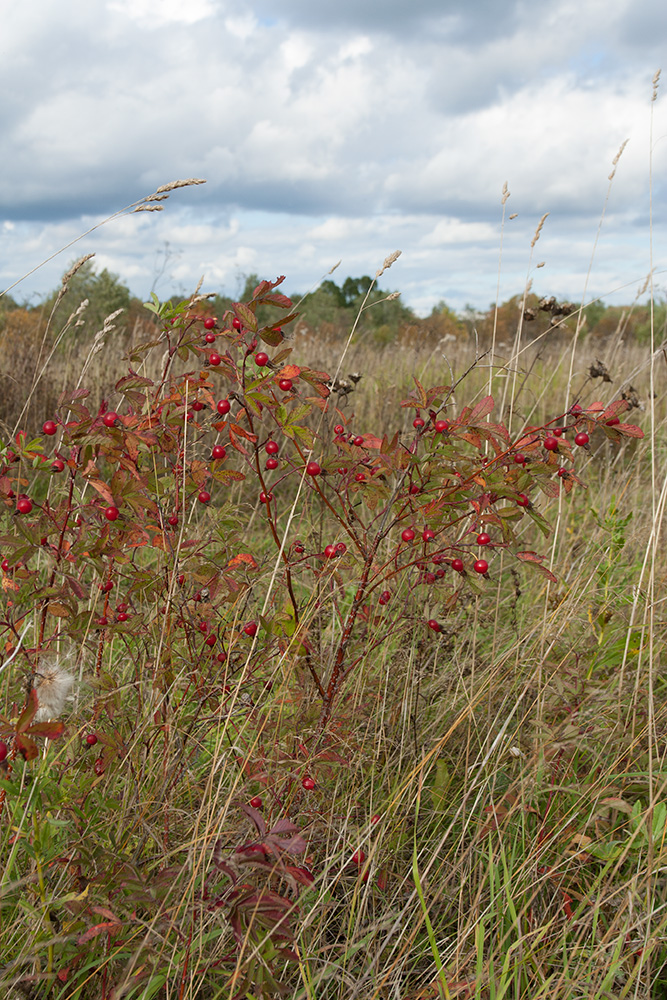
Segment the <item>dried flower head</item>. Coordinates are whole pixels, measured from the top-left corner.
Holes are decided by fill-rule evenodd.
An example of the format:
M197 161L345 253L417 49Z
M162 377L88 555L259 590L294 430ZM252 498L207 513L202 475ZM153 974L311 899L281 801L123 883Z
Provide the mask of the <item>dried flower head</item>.
M34 687L36 691L39 706L35 718L36 722L57 718L62 712L69 694L74 683L74 678L64 669L61 658L56 655L49 654L41 656L34 675Z

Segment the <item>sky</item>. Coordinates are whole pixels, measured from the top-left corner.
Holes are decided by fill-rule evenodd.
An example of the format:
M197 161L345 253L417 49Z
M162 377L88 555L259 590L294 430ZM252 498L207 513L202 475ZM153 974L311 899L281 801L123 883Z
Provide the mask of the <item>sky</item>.
M112 270L137 296L190 294L203 276L203 290L237 297L251 272L269 280L284 274L287 294L314 289L340 260L332 280L375 274L388 254L400 249L402 255L379 282L423 316L442 300L453 309L480 308L523 292L528 280L537 294L578 301L632 302L653 267L655 294L661 298L667 285L667 68L654 100L653 78L667 52L667 4L659 0L175 0L31 0L4 7L0 50L0 291L20 280L10 293L16 300L37 304L78 256L95 252L95 268ZM172 192L162 212L121 214L58 254L60 249L163 184L192 176L208 183Z

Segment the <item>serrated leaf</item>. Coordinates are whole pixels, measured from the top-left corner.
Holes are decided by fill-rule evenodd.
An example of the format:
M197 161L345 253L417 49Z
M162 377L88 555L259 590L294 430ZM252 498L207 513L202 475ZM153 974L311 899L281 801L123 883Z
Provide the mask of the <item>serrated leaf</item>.
M257 319L253 311L245 304L240 302L232 304L234 311L244 327L254 333L256 333L258 329L258 324Z

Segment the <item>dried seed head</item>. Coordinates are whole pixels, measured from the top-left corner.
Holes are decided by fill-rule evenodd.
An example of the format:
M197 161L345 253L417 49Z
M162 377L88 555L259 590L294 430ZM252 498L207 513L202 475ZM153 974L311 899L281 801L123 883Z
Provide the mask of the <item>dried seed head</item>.
M654 75L652 82L653 91L652 94L652 103L657 99L659 81L661 73L661 69L658 69Z
M43 721L56 718L62 713L68 696L74 683L74 678L63 668L61 659L55 655L44 655L39 660L34 678L34 687L37 694L38 710L35 716L35 721Z
M510 196L509 188L506 180L503 185L501 201L501 205L505 205L507 201Z
M377 278L381 276L384 272L386 270L392 266L392 265L398 258L401 254L403 252L399 250L395 251L386 257L381 268L377 271L375 277Z
M175 181L161 186L156 189L156 194L161 194L165 192L169 192L176 189L189 186L200 185L206 183L206 179L200 179L190 178Z
M532 241L531 242L531 248L535 248L534 247L540 236L540 234L546 219L550 213L545 213L542 217L539 222Z

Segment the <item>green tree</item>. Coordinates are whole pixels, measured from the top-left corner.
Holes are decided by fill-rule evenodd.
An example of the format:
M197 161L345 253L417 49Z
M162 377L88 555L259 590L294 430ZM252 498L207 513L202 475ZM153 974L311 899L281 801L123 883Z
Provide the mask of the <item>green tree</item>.
M56 308L52 328L56 330L61 328L84 300L88 299L88 305L80 316L85 325L77 329L91 335L102 329L106 317L119 309L124 310L124 315L115 320L117 328L125 326L131 299L130 291L121 281L118 275L111 273L105 268L97 275L92 261L87 261L68 282L68 291ZM58 291L53 291L44 304L44 314L49 316L57 300Z

